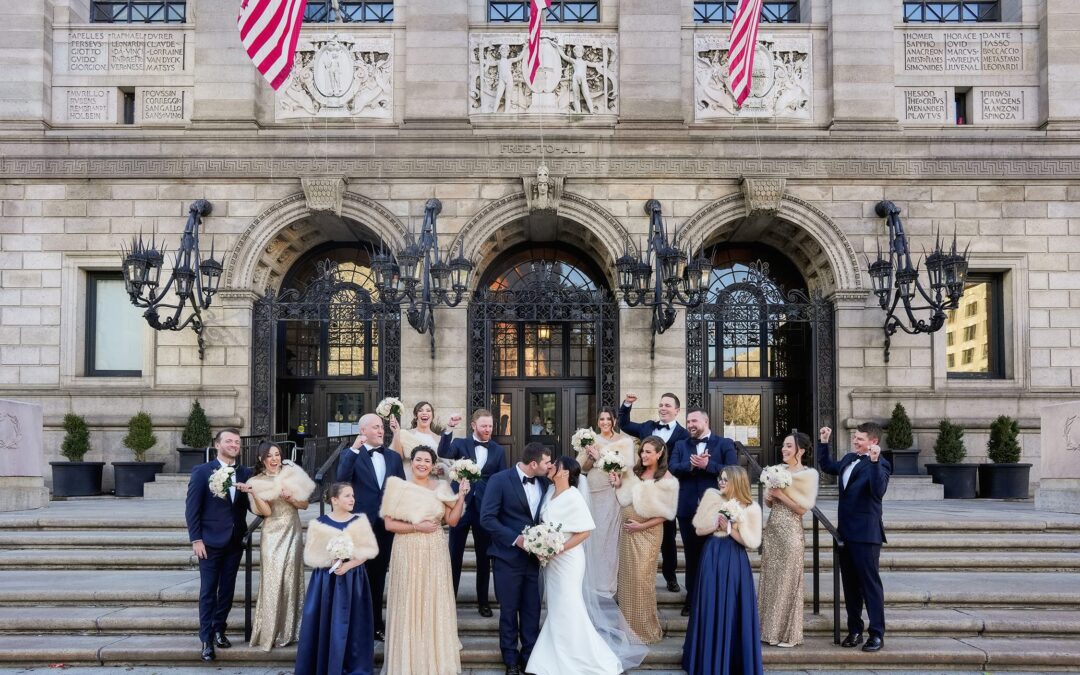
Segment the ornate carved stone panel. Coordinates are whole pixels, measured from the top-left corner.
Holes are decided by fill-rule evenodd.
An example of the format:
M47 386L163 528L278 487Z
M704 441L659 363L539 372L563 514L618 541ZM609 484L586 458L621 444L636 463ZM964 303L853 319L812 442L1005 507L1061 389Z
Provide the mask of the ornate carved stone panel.
M744 176L741 181L746 204L747 214L774 214L780 210L786 184L786 179L782 177L762 177Z
M393 38L342 34L301 35L298 43L293 71L289 81L276 93L275 116L277 120L305 118L393 119Z
M527 204L530 212L545 211L557 212L563 191L564 176L551 176L547 165L541 165L534 176L526 176L522 177Z
M729 83L727 31L720 33L697 34L694 39L695 121L746 118L780 118L809 121L813 119L813 103L812 40L809 35L759 35L755 53L751 94L741 108L736 107Z
M343 197L348 180L346 176L306 176L301 178L302 186L308 208L314 211L328 211L340 216L342 211Z
M541 45L541 64L534 84L529 84L525 75L527 54L526 33L522 32L470 34L469 89L470 93L469 114L541 114L616 115L618 111L618 60L617 35L613 33L550 32L544 35Z

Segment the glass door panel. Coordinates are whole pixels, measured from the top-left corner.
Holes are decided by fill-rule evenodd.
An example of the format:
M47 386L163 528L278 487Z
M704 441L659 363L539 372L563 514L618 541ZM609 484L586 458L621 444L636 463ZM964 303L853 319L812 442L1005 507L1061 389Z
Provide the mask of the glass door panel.
M529 421L526 436L527 442L541 442L555 453L559 450L559 440L561 432L561 420L558 391L549 391L530 389L526 391L527 411Z
M723 422L723 435L743 444L747 450L760 464L763 460L762 443L763 422L762 393L740 393L721 391L721 418Z

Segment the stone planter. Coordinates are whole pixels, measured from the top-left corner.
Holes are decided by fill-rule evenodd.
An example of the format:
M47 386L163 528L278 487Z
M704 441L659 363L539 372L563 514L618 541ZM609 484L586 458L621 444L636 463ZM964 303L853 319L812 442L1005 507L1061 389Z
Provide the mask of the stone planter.
M177 473L190 474L193 468L206 461L206 452L205 448L198 448L179 447L175 450L179 454L179 459Z
M115 495L121 497L142 497L144 493L144 484L153 481L156 475L163 470L164 462L140 462L131 461L127 462L112 462L114 469L114 487Z
M102 491L102 475L105 462L82 462L57 461L49 463L52 468L52 493L54 497L67 497L101 495Z
M926 468L934 483L944 485L944 498L949 499L968 499L976 497L976 484L979 464L956 463L958 464L927 464Z
M883 450L882 453L892 466L892 475L920 475L919 465L918 460L920 451L916 448L909 448L907 449L893 449Z
M978 465L979 491L979 496L983 498L1000 499L1027 499L1029 495L1029 476L1031 464L1027 463L1006 463L1002 464L991 463Z

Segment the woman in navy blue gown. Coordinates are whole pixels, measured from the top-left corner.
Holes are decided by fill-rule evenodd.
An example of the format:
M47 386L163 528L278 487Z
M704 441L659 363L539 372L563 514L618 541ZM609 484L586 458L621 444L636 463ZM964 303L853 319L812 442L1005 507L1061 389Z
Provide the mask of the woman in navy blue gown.
M725 466L719 479L720 490L710 488L702 498L692 522L699 536L710 536L703 549L683 651L682 666L691 675L763 675L758 616L754 585L747 549L757 549L761 541L761 508L752 500L747 473L739 466Z
M352 486L348 483L333 483L330 491L331 513L321 516L309 525L304 550L304 564L314 568L308 588L302 616L295 671L296 675L370 675L374 674L373 607L364 562L378 555L378 546L367 516L352 513L355 500ZM339 552L351 542L352 550L347 560L331 552Z

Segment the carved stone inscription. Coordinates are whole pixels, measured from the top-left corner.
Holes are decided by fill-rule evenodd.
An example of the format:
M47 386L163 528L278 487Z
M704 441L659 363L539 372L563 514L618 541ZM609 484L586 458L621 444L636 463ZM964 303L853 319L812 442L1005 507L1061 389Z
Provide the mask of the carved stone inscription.
M905 123L942 124L949 122L950 103L953 89L945 87L920 87L918 88L901 88L897 90L898 103L897 107L898 119Z
M1022 32L1015 30L981 31L958 31L913 31L904 33L904 71L909 72L971 73L976 72L996 73L1019 72L1024 69L1024 49Z
M337 34L302 37L299 41L292 73L289 80L276 94L275 114L277 120L314 117L325 118L346 118L392 119L393 115L393 39L389 37L373 37Z
M1037 97L1037 89L1018 87L976 87L972 89L973 102L973 123L978 124L1018 124L1025 123L1032 124L1038 122Z
M136 120L140 123L168 123L183 122L190 117L190 92L182 88L149 88L138 88L136 92Z
M728 118L775 117L810 121L813 117L811 46L811 38L807 35L759 35L755 55L751 94L741 108L736 107L729 81L727 34L695 35L694 64L695 88L695 117L697 121Z
M175 31L73 31L68 34L66 58L64 62L67 72L82 74L154 73L179 73L184 71L185 61L185 46L184 33Z
M112 124L117 122L117 104L118 92L116 88L108 87L89 87L85 88L54 88L54 100L53 113L55 122L102 124Z

